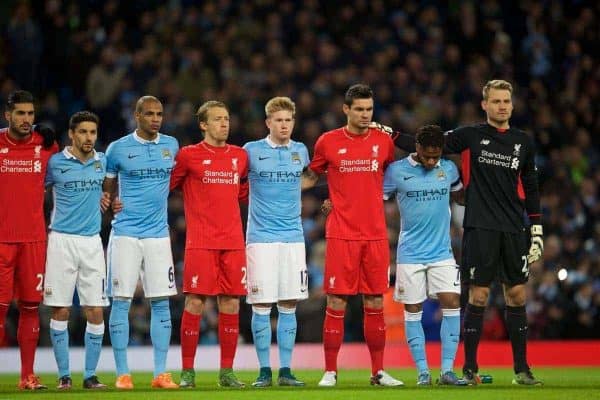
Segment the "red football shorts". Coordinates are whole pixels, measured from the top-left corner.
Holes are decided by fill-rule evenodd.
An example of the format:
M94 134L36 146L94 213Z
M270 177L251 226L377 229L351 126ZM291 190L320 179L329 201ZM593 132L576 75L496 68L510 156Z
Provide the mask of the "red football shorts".
M326 242L325 273L324 286L325 292L329 294L350 295L360 294L375 295L380 295L386 292L389 286L389 274L390 256L388 240L374 240L370 241L360 240L348 240L332 238L328 238Z
M41 302L43 295L43 289L46 258L46 241L41 241L37 242L11 243L0 243L0 303L9 303L14 299L28 302L37 303Z
M246 262L245 249L226 250L220 249L186 249L184 261L183 292L205 295L219 295L244 296L247 294L246 267Z

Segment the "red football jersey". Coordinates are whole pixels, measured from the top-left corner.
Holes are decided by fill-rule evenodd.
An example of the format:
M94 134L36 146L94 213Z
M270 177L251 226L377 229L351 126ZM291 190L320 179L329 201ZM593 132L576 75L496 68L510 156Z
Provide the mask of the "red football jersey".
M309 167L317 174L327 173L329 193L333 208L327 219L326 228L326 237L350 240L375 240L388 239L385 220L383 202L383 180L385 168L394 160L394 144L390 136L372 128L364 135L352 134L344 127L321 134L315 145L313 158Z
M221 249L245 249L239 202L246 200L248 192L247 174L248 170L248 160L246 151L240 147L228 144L224 147L215 147L203 142L197 144L183 147L176 156L176 163L171 176L171 189L181 186L184 197L184 207L186 223L186 248Z
M23 242L33 242L46 240L46 226L43 209L44 197L44 183L48 161L51 156L58 151L58 147L55 143L50 149L43 149L43 137L35 132L27 139L23 141L16 141L8 136L8 128L0 129L0 242L16 243Z

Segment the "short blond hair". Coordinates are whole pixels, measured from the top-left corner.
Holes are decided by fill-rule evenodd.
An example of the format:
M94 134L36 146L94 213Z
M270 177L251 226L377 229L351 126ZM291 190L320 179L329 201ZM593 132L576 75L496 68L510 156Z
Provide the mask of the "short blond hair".
M295 113L296 109L295 104L289 97L283 97L279 96L271 99L266 103L265 108L266 117L268 118L274 113L280 111L289 111L292 113L292 117L295 117Z
M212 108L224 108L229 112L228 108L227 108L226 104L220 101L213 100L209 100L202 104L198 109L196 113L197 119L198 119L198 123L203 122L207 122L208 118L208 110Z
M484 86L482 91L483 99L483 100L487 100L488 99L489 91L490 89L503 90L508 90L512 96L513 89L512 84L507 81L503 80L489 80Z

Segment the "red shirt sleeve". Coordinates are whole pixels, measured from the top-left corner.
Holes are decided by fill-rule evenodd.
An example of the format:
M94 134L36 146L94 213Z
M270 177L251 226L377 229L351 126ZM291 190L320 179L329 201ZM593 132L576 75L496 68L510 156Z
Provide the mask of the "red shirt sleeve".
M184 179L187 174L188 166L187 160L185 156L186 151L183 149L178 152L175 158L175 164L171 174L170 185L170 191L180 186Z
M326 171L328 166L328 162L325 156L325 144L324 146L323 141L324 136L322 135L317 141L314 148L314 154L312 160L309 165L309 168L313 171L318 174L322 174Z
M388 135L387 139L388 143L388 153L385 162L384 169L386 169L395 159L395 146L393 140Z
M240 185L238 197L239 201L243 204L248 204L249 191L248 172L248 163L249 165L247 154L244 150L244 159L243 168L240 175Z

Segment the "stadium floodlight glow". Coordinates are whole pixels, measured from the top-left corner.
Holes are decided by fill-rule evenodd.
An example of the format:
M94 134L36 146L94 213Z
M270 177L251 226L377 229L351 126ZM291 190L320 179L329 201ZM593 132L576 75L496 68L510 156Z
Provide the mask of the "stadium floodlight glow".
M566 280L568 275L568 271L564 268L561 268L558 272L558 278L561 282L562 281Z

